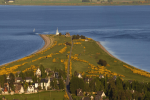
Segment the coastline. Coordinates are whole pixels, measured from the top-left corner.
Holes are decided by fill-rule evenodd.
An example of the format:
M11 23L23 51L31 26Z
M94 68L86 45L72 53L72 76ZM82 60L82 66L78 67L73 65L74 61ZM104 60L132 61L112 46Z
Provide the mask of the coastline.
M44 46L41 48L32 53L31 54L27 55L28 56L32 55L32 54L35 54L40 52L47 48L47 47L49 47L50 44L51 44L51 41L50 38L45 35L45 34L39 34L39 35L44 40ZM10 64L20 59L19 59L10 62L12 62L4 63L4 64L0 65L1 68L3 66L8 64ZM25 56L26 57L26 56ZM21 59L21 58L20 58Z
M133 67L133 66L117 58L109 52L108 53L108 49L107 51L106 48L98 41L96 41L96 42L102 50L108 54L110 56L126 64Z
M44 45L43 47L33 53L34 54L38 53L42 51L48 47L49 47L49 46L51 42L50 38L48 37L44 34L39 34L42 39L43 39L45 44Z

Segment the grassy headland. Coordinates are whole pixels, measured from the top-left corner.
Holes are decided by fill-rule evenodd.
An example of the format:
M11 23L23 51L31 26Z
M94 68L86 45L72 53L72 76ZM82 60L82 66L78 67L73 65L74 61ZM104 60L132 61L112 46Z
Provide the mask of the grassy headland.
M150 82L150 73L141 70L127 64L117 59L112 57L108 54L101 48L99 46L94 40L90 39L86 41L82 39L73 40L73 43L74 41L71 59L71 68L70 72L72 76L75 70L76 71L85 75L89 77L96 76L103 74L109 76L109 77L114 76L118 76L125 80L135 80L145 82ZM0 71L0 75L12 73L14 73L14 74L18 71L22 71L24 72L31 69L36 70L42 64L45 68L49 68L53 70L56 68L58 69L67 70L67 66L68 56L70 52L70 45L66 45L66 42L71 43L71 37L65 37L64 35L60 36L50 35L46 35L51 41L51 43L48 48L43 51L36 53L18 60L8 64L1 66ZM102 66L98 64L99 59L103 59L107 62L107 66Z

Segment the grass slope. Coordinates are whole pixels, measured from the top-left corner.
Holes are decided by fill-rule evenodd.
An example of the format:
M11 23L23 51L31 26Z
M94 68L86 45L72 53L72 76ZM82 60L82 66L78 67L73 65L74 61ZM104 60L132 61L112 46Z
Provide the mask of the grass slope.
M145 82L150 81L150 78L136 74L135 74L130 70L122 66L125 65L126 65L126 64L114 58L110 57L107 53L102 50L96 42L96 41L91 40L93 41L83 42L80 43L82 44L74 44L73 47L72 55L78 54L78 58L81 59L83 59L96 66L99 65L96 63L100 60L98 59L102 59L107 61L107 63L111 66L109 67L106 66L107 69L113 72L115 72L119 74L124 75L123 79L128 80L132 80L145 81L147 81ZM72 61L72 70L74 74L74 71L81 72L88 70L89 65L87 63L76 61ZM130 66L128 67L133 67L131 66ZM118 61L116 62L113 61ZM99 53L101 54L98 54Z
M51 91L45 91L47 92L41 92L33 94L21 94L9 95L5 95L5 98L8 100L14 100L12 99L19 100L63 100L63 95L64 97L65 92L59 91L60 92L54 91L49 92ZM0 95L0 98L4 97L2 96L4 95Z

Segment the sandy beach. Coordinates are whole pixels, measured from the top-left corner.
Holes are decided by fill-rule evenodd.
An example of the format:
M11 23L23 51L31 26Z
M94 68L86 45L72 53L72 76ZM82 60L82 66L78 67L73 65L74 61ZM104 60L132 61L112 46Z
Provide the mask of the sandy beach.
M40 34L41 38L43 39L45 43L43 47L35 52L34 53L34 54L42 51L48 47L50 47L48 46L52 43L51 42L50 38L43 34Z

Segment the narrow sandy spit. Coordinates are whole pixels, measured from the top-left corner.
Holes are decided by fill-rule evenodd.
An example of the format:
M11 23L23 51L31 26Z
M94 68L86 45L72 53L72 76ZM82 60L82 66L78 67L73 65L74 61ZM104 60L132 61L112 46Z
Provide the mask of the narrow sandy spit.
M42 51L48 47L49 47L50 43L51 42L49 37L43 34L40 34L40 35L44 41L45 43L45 45L40 49L35 52L34 51L34 55L36 53L38 53Z

